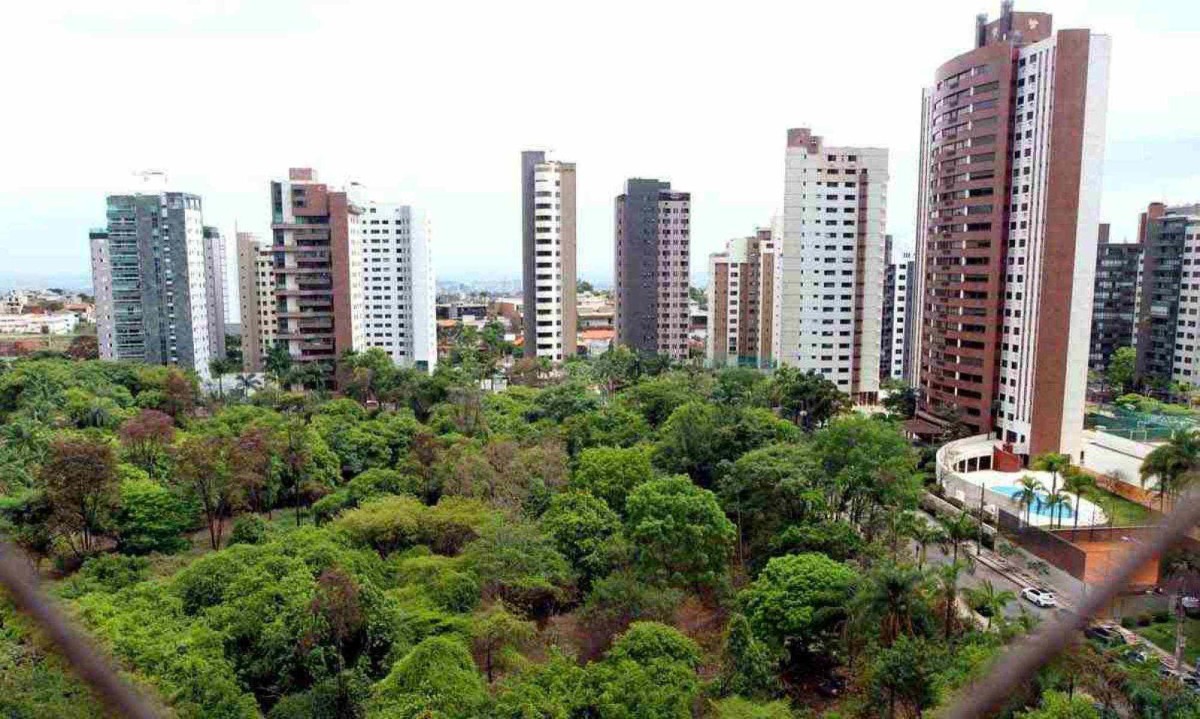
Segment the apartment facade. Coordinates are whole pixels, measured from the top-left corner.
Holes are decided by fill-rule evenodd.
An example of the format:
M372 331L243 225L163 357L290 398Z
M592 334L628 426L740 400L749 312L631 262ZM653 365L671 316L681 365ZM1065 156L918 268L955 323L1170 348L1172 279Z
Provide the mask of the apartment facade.
M226 354L225 328L227 315L226 270L225 240L218 228L206 226L202 230L205 247L205 265L206 299L209 311L208 322L209 344L213 358L224 358Z
M1117 349L1134 346L1137 321L1139 282L1143 247L1142 243L1111 243L1110 238L1110 225L1101 223L1099 229L1093 300L1089 362L1089 370L1105 373L1110 359Z
M270 246L264 246L257 235L238 231L236 235L240 318L243 360L243 372L252 373L263 372L265 359L276 339L277 321L275 291L274 256Z
M778 363L823 375L857 402L874 403L878 393L882 313L888 164L887 150L880 148L828 146L806 127L787 132L784 203L777 284L777 322L773 332L773 356Z
M772 367L771 345L774 293L775 239L772 228L759 228L754 236L728 240L724 252L709 254L708 316L706 338L706 361L711 366L733 365L766 368Z
M1200 384L1200 354L1197 341L1197 323L1200 319L1200 285L1192 280L1200 278L1200 274L1192 267L1200 264L1200 205L1166 206L1162 203L1152 203L1140 217L1139 238L1143 251L1136 334L1137 374L1142 381L1163 386L1171 382Z
M898 256L894 256L889 239L889 261L885 273L881 330L880 359L880 379L904 380L909 377L909 362L911 358L908 349L912 325L911 314L913 287L911 278L915 263L912 252L903 252Z
M545 358L552 362L560 362L575 355L577 342L576 288L576 169L573 163L547 160L543 151L523 151L521 157L523 301L524 356Z
M364 204L362 220L365 313L364 340L366 347L377 347L386 351L396 365L420 368L432 373L437 361L437 345L435 321L436 294L431 252L431 231L428 219L423 212L408 205L371 202Z
M1054 31L1049 13L1016 12L1006 2L998 19L977 18L975 48L943 64L923 96L916 271L921 329L916 340L919 433L933 434L956 414L972 432L989 434L1007 444L1006 451L1023 458L1053 450L1079 457L1088 359L1110 52L1110 38L1083 30Z
M642 353L666 355L677 362L688 357L688 291L690 279L690 193L671 190L669 182L652 179L627 179L624 193L615 199L614 250L615 326L617 343Z
M195 194L162 191L107 196L107 227L89 232L99 349L102 359L176 365L193 370L204 379L209 376L209 360L217 354L210 333L210 314L220 310L209 305L212 299L207 287L207 245L204 238L201 198Z
M272 181L270 186L273 269L274 278L273 297L276 308L276 341L283 342L294 362L334 362L343 351L365 348L365 320L363 248L361 219L362 205L356 186L340 192L318 181L312 168L291 168L286 179Z

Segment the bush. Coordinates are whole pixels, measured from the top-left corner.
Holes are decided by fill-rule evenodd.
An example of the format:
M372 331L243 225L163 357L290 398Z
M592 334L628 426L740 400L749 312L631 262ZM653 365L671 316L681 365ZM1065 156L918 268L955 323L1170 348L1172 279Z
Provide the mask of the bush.
M1158 623L1165 623L1170 621L1170 616L1169 612L1164 610L1160 610L1153 613L1153 622Z
M1149 626L1152 622L1152 616L1148 613L1142 613L1137 616L1137 625L1140 627L1145 627Z
M180 535L191 527L195 515L181 498L153 480L138 478L124 481L120 487L120 507L114 515L114 525L120 551L127 554L147 554L154 551L169 553L188 547L188 541Z
M149 560L143 557L115 555L100 555L86 560L80 570L80 577L85 583L109 592L115 592L149 578Z
M354 505L347 490L343 489L331 493L323 497L314 503L311 509L315 524L320 525L333 520L344 510Z
M1120 623L1123 628L1129 629L1133 629L1136 623L1134 617L1129 616L1121 617Z
M263 543L266 539L268 532L267 522L257 515L253 514L239 516L234 522L228 545L243 544L255 545Z
M411 546L417 542L419 519L427 509L418 501L410 497L392 496L375 500L347 512L337 519L334 526L348 537L355 545L372 547L382 556Z

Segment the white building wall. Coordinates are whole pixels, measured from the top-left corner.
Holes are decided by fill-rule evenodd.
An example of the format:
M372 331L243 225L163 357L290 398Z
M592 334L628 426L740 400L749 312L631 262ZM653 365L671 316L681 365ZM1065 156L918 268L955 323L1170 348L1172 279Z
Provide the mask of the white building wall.
M907 308L908 310L907 288L912 279L908 275L909 262L913 259L913 254L905 251L893 266L894 282L892 297L886 299L892 303L893 309L891 333L892 345L889 351L889 376L893 379L903 379L904 357L906 350Z
M819 373L849 394L877 392L884 260L884 240L887 170L887 151L882 149L826 146L811 154L806 147L788 147L786 156L782 246L780 259L777 346L776 358L779 363ZM859 259L857 245L859 192L858 171L868 170L865 253L862 262L864 292L861 327L855 327L855 285ZM852 367L856 358L861 366L857 385L852 383ZM856 347L856 328L862 333Z
M536 322L536 340L535 353L537 357L544 357L554 362L561 362L564 358L564 316L563 237L561 216L562 166L556 160L535 165L534 177L535 205L554 205L555 207L535 209L535 252L553 252L552 256L538 256L535 261L540 264L550 261L551 267L537 267L535 274L535 307L526 309L526 322ZM551 194L538 197L537 192L546 192Z
M114 334L115 330L112 285L111 262L107 237L91 237L90 242L93 290L95 302L95 319L100 360L115 360Z
M185 268L192 330L191 340L193 351L190 360L195 373L203 379L209 379L210 344L208 310L209 299L206 279L205 244L201 211L197 208L184 210L187 267ZM179 327L168 327L168 345L173 361L186 363L187 358L177 357L176 342L171 341Z
M366 346L384 349L396 364L406 366L424 361L431 372L436 363L436 335L434 327L434 301L432 269L429 251L429 225L424 213L407 205L368 202L365 206L362 221L364 288L364 341Z

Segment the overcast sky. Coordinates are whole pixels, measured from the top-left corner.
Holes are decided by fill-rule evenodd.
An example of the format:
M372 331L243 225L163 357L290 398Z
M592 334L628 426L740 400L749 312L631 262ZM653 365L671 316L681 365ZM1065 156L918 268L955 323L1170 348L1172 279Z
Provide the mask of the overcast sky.
M612 274L612 200L628 176L660 177L693 194L693 274L704 274L709 253L767 221L781 202L785 129L808 125L832 144L882 146L891 150L888 226L901 246L912 246L920 92L940 64L971 47L975 12L999 13L999 2L658 2L361 2L121 0L69 2L41 1L6 4L0 47L6 103L0 118L0 269L29 272L88 272L86 229L104 222L104 194L124 188L135 170L167 170L173 188L202 194L206 224L265 232L268 226L268 182L291 166L312 165L328 183L363 182L377 200L409 200L427 207L434 221L436 269L440 278L519 277L519 151L543 147L578 165L580 274L605 280ZM1193 0L1132 3L1127 0L1059 0L1016 7L1053 12L1056 28L1085 27L1114 36L1102 217L1118 240L1134 236L1137 212L1150 200L1200 201L1200 11Z

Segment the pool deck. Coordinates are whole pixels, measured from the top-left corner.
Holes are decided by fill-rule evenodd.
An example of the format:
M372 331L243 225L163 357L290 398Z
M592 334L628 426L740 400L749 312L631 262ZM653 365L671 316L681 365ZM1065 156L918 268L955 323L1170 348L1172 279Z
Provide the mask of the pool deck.
M1037 479L1044 487L1044 493L1050 493L1054 476L1049 472L1029 470L1018 472L1003 472L992 470L980 470L972 472L961 472L957 474L963 480L990 490L995 487L1018 487L1023 477L1031 476ZM1067 493L1071 500L1070 506L1073 512L1077 500L1079 504L1079 527L1085 527L1104 524L1108 519L1102 509L1089 500L1077 498L1072 493ZM1045 526L1051 523L1052 517L1031 512L1028 521L1035 526ZM1075 526L1074 518L1063 516L1061 526L1068 528ZM1060 474L1058 483L1061 490L1062 478ZM1021 519L1026 519L1022 508Z

